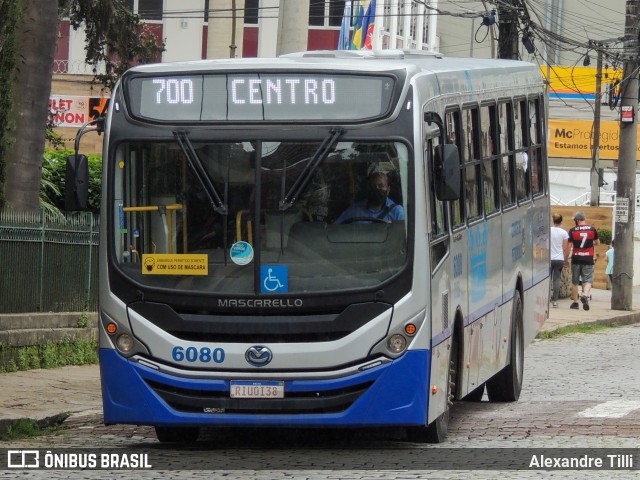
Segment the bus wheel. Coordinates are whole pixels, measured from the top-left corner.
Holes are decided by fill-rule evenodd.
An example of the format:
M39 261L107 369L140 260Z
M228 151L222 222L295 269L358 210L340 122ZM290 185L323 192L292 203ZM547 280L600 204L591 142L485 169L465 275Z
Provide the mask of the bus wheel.
M441 414L429 425L420 427L408 427L407 432L409 440L418 443L440 443L444 442L447 436L450 416L450 412L455 396L456 382L458 370L458 340L454 338L452 342L448 375L446 386L446 400L445 411Z
M157 438L161 443L192 443L196 442L199 435L199 427L164 427L156 426L155 430Z
M508 365L486 383L488 397L491 402L502 402L517 401L521 392L523 381L524 355L523 309L521 295L517 292L514 298L511 322L511 333L509 350L510 360Z

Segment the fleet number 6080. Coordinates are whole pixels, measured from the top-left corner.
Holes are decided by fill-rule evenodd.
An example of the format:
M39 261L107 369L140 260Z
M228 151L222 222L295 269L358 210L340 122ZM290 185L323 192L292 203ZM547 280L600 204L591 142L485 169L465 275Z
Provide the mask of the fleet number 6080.
M189 347L185 348L181 346L175 346L172 351L172 357L175 362L186 362L193 363L197 362L206 363L224 363L225 353L222 348L218 348L212 349L208 347L203 347L199 348L193 347Z

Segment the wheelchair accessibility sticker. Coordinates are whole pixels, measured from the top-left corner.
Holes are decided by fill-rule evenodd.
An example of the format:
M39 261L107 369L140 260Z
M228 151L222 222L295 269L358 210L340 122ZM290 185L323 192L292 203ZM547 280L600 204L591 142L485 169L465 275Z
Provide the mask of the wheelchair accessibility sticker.
M288 292L288 266L261 266L260 276L261 280L261 293L284 292Z
M231 259L235 264L240 265L246 265L253 260L254 252L252 247L248 242L240 241L233 244L230 250L230 255Z

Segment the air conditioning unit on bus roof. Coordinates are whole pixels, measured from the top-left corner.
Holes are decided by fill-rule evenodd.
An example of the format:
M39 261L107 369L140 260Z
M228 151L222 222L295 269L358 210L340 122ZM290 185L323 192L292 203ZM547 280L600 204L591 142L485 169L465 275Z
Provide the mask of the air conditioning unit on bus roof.
M393 49L391 50L321 50L315 51L299 52L281 55L281 57L325 58L348 59L360 58L365 59L396 59L400 60L409 57L434 58L444 58L443 54L421 50L401 49Z

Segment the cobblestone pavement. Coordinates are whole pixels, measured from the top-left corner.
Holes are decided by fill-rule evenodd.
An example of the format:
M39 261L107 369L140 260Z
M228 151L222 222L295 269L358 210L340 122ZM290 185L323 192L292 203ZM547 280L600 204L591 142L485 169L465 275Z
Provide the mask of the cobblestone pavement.
M526 351L524 386L519 403L457 402L453 409L448 442L438 445L424 445L407 442L400 430L353 432L280 431L276 433L248 431L205 431L202 439L192 448L167 447L158 443L151 427L103 426L99 413L71 417L67 423L69 430L59 435L1 444L5 448L66 448L97 447L105 451L121 448L133 452L148 448L152 455L163 459L163 465L179 465L183 470L135 471L136 478L315 479L493 479L500 478L519 479L542 478L563 479L640 478L638 470L581 471L537 470L426 470L425 459L442 449L447 462L457 464L463 457L476 456L483 458L505 454L490 449L582 448L587 449L609 448L618 451L640 448L640 357L637 352L640 344L640 326L632 325L590 334L579 334L534 342ZM127 477L134 472L88 471L53 471L37 470L29 472L29 478L100 478ZM24 472L4 470L2 478L25 478ZM192 462L189 470L184 470L185 456Z

